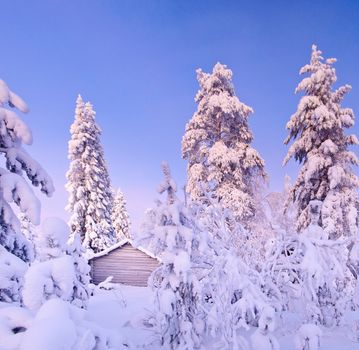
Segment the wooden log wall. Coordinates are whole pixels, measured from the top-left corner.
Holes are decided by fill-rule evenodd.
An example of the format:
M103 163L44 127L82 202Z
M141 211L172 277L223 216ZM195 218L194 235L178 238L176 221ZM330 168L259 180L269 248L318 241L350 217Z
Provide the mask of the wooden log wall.
M106 255L94 258L90 261L92 282L97 284L103 281L109 276L113 276L112 282L136 286L147 286L147 282L150 275L159 265L159 262L155 259L149 256L143 252L135 248L131 244L127 243L121 247L115 249Z

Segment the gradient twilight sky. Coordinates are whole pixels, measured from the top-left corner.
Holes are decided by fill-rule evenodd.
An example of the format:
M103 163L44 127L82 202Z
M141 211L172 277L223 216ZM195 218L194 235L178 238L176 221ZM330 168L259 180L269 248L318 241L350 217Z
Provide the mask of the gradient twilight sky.
M359 0L323 1L183 1L61 0L2 1L1 6L1 31L2 51L0 55L1 78L30 105L30 114L24 117L33 130L34 140L29 152L43 165L53 178L57 191L51 199L45 199L39 194L43 204L43 215L67 218L64 208L68 197L64 189L66 172L68 168L67 147L77 94L92 102L97 113L97 121L103 131L102 140L113 185L121 187L127 199L129 211L133 221L138 222L157 196L155 190L161 178L160 161L168 160L179 186L183 186L186 178L186 164L181 158L181 140L186 123L196 110L194 97L198 89L195 72L198 67L209 72L217 61L226 64L233 70L236 92L241 101L254 108L250 123L255 138L254 145L266 161L266 169L270 177L270 190L282 190L285 173L295 178L298 168L293 162L284 168L281 164L288 148L282 144L286 134L285 125L291 114L295 112L300 97L293 94L299 80L298 69L309 61L312 43L316 43L326 57L337 57L338 84L350 83L353 89L342 105L352 108L359 117ZM357 125L352 131L359 134Z

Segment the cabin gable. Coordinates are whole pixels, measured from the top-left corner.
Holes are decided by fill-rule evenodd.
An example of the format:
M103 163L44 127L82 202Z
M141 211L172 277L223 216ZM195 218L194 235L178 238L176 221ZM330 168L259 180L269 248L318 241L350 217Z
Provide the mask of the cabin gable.
M112 282L136 286L147 286L148 279L151 274L159 265L159 261L140 250L134 247L128 242L127 243L110 251L104 255L92 258L89 262L91 267L91 275L93 284L98 284L103 281L109 276L113 276Z

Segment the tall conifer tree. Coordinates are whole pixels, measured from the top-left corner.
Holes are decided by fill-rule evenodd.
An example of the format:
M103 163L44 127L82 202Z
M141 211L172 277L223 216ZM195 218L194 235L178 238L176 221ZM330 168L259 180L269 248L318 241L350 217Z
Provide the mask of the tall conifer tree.
M197 77L200 87L195 99L198 107L192 118L186 126L186 130L182 142L182 157L188 161L188 181L186 189L192 199L197 200L201 198L205 198L204 194L209 194L220 202L223 207L232 209L238 219L244 222L253 217L256 211L256 202L253 194L258 180L265 177L264 168L264 162L256 150L251 147L253 137L248 125L248 117L254 111L240 101L236 95L232 81L232 71L224 65L218 63L214 66L212 74L204 73L201 69L197 70Z
M71 214L70 222L69 222L72 234L79 233L85 248L93 250L96 253L112 245L115 241L115 235L112 226L111 214L113 200L109 176L102 146L100 140L101 131L95 120L95 113L90 103L85 104L79 95L76 104L75 120L71 127L71 139L69 142L69 150L70 168L66 175L68 180L66 187L69 193L69 201L67 209Z
M354 126L354 114L352 109L340 107L344 97L350 90L352 86L344 85L333 91L333 85L337 79L335 69L333 65L337 60L333 58L324 59L317 47L313 45L310 63L301 68L300 73L310 75L303 79L296 88L296 92L305 92L300 101L297 110L291 117L286 126L290 133L285 141L286 145L292 140L294 140L284 161L286 164L292 157L302 164L298 177L290 193L290 199L297 203L297 229L300 231L309 225L309 203L313 200L319 200L323 202L320 224L332 239L344 235L351 235L356 233L358 229L358 215L356 207L358 201L357 192L359 180L352 170L352 166L357 166L359 162L357 156L349 150L349 146L359 144L357 137L353 135L345 135L345 129Z

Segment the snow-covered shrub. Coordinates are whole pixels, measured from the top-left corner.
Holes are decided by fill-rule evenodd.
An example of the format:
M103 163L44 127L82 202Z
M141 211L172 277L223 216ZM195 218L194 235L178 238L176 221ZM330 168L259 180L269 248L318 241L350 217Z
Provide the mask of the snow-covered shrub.
M263 275L267 275L277 287L281 294L281 303L284 309L297 312L302 317L304 322L321 324L326 326L330 326L340 323L343 313L352 296L353 290L353 276L347 265L348 257L348 241L341 239L335 241L329 240L327 234L318 224L320 213L312 210L310 224L301 234L285 235L279 238L268 253L266 266L263 271ZM309 204L313 209L319 205L319 201L313 201Z
M54 298L60 298L67 301L70 301L72 296L74 286L75 276L73 261L71 257L67 255L63 256L46 261L36 262L31 265L25 275L24 287L22 292L24 305L32 310L38 310L45 301Z
M359 342L359 320L354 320L354 321L351 326L351 328L349 332L348 336L351 340L355 342Z
M303 324L299 329L296 334L294 341L295 341L295 350L319 350L320 346L320 342L322 334L321 330L317 325L313 324Z
M216 258L212 269L210 273L205 279L204 297L205 307L208 311L207 322L207 330L214 339L218 348L233 349L246 349L247 345L244 338L236 333L241 330L247 330L252 326L257 326L260 313L262 309L266 307L268 301L264 294L261 290L260 286L250 279L256 276L250 276L251 271L241 260L235 253L229 251L225 253L222 251Z
M22 335L19 350L81 350L104 350L127 349L128 347L121 337L113 331L103 329L91 322L86 320L86 316L85 311L74 306L60 299L53 299L48 301L39 309L34 318L27 326L27 330ZM5 348L5 350L12 350L12 348Z
M21 302L21 291L23 283L24 275L28 267L28 265L22 260L13 254L9 253L5 248L0 245L0 302Z
M45 261L56 258L62 256L66 253L67 243L69 236L69 229L67 224L62 220L55 217L51 218L46 218L41 225L41 229L36 236L35 242L37 254L37 259L41 261Z
M163 169L165 180L158 189L160 193L167 192L167 202L159 204L155 211L156 223L154 230L146 232L147 238L152 240L156 253L159 253L162 264L152 275L160 276L157 283L152 283L156 280L151 277L150 282L154 291L155 307L152 321L159 339L160 346L164 348L189 350L202 348L204 327L203 316L199 308L199 304L201 300L201 290L198 279L194 271L193 260L196 251L201 250L200 239L195 233L189 211L176 196L176 186L170 175L169 166L164 162Z
M268 299L262 287L264 283L259 274L254 268L250 268L244 261L241 255L246 250L256 249L249 244L239 251L238 238L244 237L245 230L241 228L238 233L235 228L237 224L229 210L221 207L218 203L212 202L210 206L192 205L196 212L195 216L201 232L208 232L207 245L207 258L205 262L211 267L206 270L201 282L203 286L203 306L207 312L206 323L206 329L215 341L217 348L222 349L247 349L248 345L244 337L237 333L242 330L246 331L252 326L258 326L258 321L262 311L270 307ZM256 255L254 251L245 255L249 260Z
M31 247L29 250L29 262L32 262L35 258L36 254L35 247L34 243L36 238L36 228L27 215L23 213L22 212L19 216L20 223L21 227L21 231L28 241L28 243Z
M33 313L27 309L19 306L11 305L11 306L0 308L0 348L3 350L18 350L23 339L25 331L30 327L33 320Z
M56 218L46 218L43 223L37 241L39 245L36 249L39 253L40 260L33 263L26 272L23 293L23 301L25 306L32 310L38 310L45 301L54 298L59 298L63 300L72 302L77 305L82 307L86 306L89 295L88 285L89 281L89 267L86 260L82 256L83 250L77 235L75 235L69 245L66 243L69 237L69 228L63 220Z
M203 199L205 194L209 193L220 202L224 208L230 208L238 219L244 222L253 217L256 211L256 202L253 194L260 178L264 179L264 162L256 150L251 147L253 137L248 125L248 117L254 110L241 102L236 95L232 81L232 71L218 62L214 67L212 73L204 73L201 69L197 69L197 77L200 87L195 99L198 104L197 111L186 125L186 130L182 142L182 157L188 161L188 179L186 190L192 199L197 201Z
M0 308L0 346L1 350L88 350L107 350L128 349L129 345L118 332L102 328L90 321L86 320L86 310L78 308L60 299L53 299L45 302L35 314L24 307L12 306Z
M240 259L249 266L253 266L258 271L263 263L265 252L265 244L272 235L261 236L256 232L246 228L237 221L235 216L231 210L223 207L217 201L206 196L206 200L207 205L204 205L200 202L193 202L189 205L196 222L202 232L206 232L211 240L214 250L217 244L219 249L223 244L241 258Z
M87 307L87 302L91 293L89 286L90 282L90 267L85 257L85 249L83 248L79 234L74 234L70 240L68 244L67 252L71 256L74 266L75 272L75 276L73 289L73 293L70 301L75 305L82 307Z
M42 306L40 310L38 311L32 324L25 333L19 349L22 350L46 350L50 349L54 350L67 349L73 349L76 342L77 335L76 334L76 325L70 317L70 312L66 303L60 300L50 300Z
M79 95L76 102L75 120L71 127L71 139L69 142L69 150L70 168L66 175L68 181L65 187L69 193L69 200L67 209L71 215L69 224L72 234L79 233L84 246L96 253L114 244L116 240L114 231L112 225L111 215L113 199L107 167L104 157L104 153L100 140L101 131L95 120L95 113L90 103L85 104Z
M260 317L258 323L258 328L251 337L252 350L280 350L279 344L276 338L272 333L274 332L275 328L275 312L273 308L267 307L261 311Z
M290 200L297 204L297 228L299 232L309 225L309 204L311 200L321 200L323 204L320 224L329 235L331 239L342 236L355 235L358 231L358 211L357 213L359 179L353 171L352 166L357 166L359 161L356 155L348 149L352 145L358 145L359 141L355 135L345 135L345 129L354 126L354 114L352 108L341 108L341 103L345 95L351 90L351 86L345 84L334 91L332 87L337 80L335 68L332 68L337 59L329 58L324 61L319 50L313 45L310 63L301 68L300 74L310 74L297 85L296 92L305 92L300 101L297 110L291 117L286 126L290 133L285 141L286 145L292 140L294 140L283 163L286 163L292 158L302 163L299 175L290 192Z

